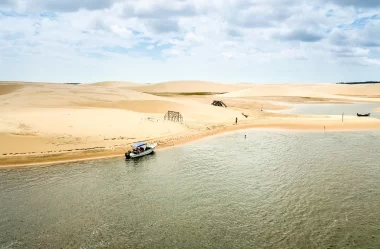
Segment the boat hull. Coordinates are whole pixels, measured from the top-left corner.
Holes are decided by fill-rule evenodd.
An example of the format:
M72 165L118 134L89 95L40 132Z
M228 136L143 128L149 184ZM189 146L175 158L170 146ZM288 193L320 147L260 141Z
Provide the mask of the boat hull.
M142 152L138 153L135 153L130 151L126 153L125 152L126 159L129 159L142 157L150 154L153 153L157 145L157 143L153 144L148 145L146 150Z

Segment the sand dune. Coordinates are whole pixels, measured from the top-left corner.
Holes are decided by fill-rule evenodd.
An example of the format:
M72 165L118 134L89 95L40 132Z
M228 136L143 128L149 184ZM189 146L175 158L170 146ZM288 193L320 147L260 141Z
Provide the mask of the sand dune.
M89 85L52 84L29 83L27 84L23 84L17 85L18 90L2 96L2 100L0 104L6 104L12 107L63 107L80 105L82 103L107 103L128 100L156 100L161 98L159 97L127 89L129 88L107 87L101 87Z
M218 95L218 97L234 98L243 97L269 97L275 100L279 100L299 102L294 97L308 98L300 101L316 101L319 99L322 101L339 101L354 102L358 101L371 102L380 102L380 84L356 85L321 84L317 85L287 85L283 84L279 85L259 85L255 84L249 88Z
M4 95L9 94L18 90L24 87L22 85L8 84L0 84L0 95Z
M0 124L0 165L18 164L28 162L36 162L84 158L102 155L120 155L129 148L129 144L140 140L157 141L161 146L169 146L219 132L243 128L260 127L302 129L319 129L324 126L334 129L380 129L380 121L372 118L362 119L348 116L343 124L340 117L330 116L307 116L279 114L266 111L290 108L274 102L279 100L289 102L307 102L314 98L320 101L335 99L341 101L351 101L358 100L378 101L379 86L375 85L356 86L346 85L287 85L229 84L195 81L182 81L142 85L133 83L117 82L104 82L76 85L68 84L11 82L0 82ZM164 115L168 110L180 112L185 120L182 124L164 120ZM211 105L213 99L222 99L229 108L216 107ZM215 95L200 94L188 95L182 93L201 93L226 93ZM173 93L168 96L157 96L157 93ZM238 125L233 125L236 117L240 120ZM260 111L263 104L265 111Z
M348 96L354 96L361 97L359 96L374 97L380 97L380 84L354 85L325 84L317 85L261 85L253 84L250 88L224 94L222 96L229 97L237 97L260 96L297 96L320 97L324 97L333 95Z
M133 90L150 93L178 93L199 92L215 92L222 93L234 91L250 87L245 84L227 84L211 82L199 81L169 81L171 82L166 82L154 84L150 84L141 86L136 86Z
M102 82L98 82L90 84L82 84L86 86L91 86L91 87L95 86L100 87L117 87L121 88L128 87L135 87L141 85L143 85L142 84L130 82L116 81L104 81Z

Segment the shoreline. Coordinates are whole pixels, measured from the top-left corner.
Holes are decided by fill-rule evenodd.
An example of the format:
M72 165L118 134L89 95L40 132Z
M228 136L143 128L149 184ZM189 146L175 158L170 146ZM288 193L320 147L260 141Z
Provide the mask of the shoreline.
M257 84L246 84L242 85L197 81L180 81L143 85L139 85L129 82L115 82L111 81L77 86L65 84L30 83L26 82L0 83L0 141L0 168L57 164L115 157L124 157L124 153L131 149L131 144L138 141L158 142L158 151L215 135L246 129L277 129L313 132L336 131L380 130L380 119L366 118L358 118L354 115L344 116L344 123L340 115L287 114L281 112L298 104L336 103L341 102L347 103L380 101L380 95L373 94L380 91L380 85L360 86L340 86L329 84L323 85L311 84L307 85L279 84L275 85ZM229 108L221 108L212 104L215 99L222 99ZM184 122L169 122L169 110L175 112L172 118L181 118ZM240 119L237 126L233 124L236 118ZM379 111L379 106L375 106L375 111ZM341 109L348 111L351 107Z
M193 132L189 132L173 135L169 135L165 137L148 139L147 142L158 142L158 147L155 151L159 151L203 139L232 132L255 129L260 130L279 130L296 131L319 132L364 131L376 131L380 130L380 122L365 122L361 123L348 121L344 123L337 122L337 120L312 120L304 119L298 120L291 119L287 120L270 120L273 122L259 122L255 123L249 122L243 122L237 125L227 125L219 124L219 127L214 128L203 131ZM125 148L115 148L112 150L102 150L84 151L72 153L49 153L38 156L26 156L6 157L0 161L0 168L17 168L22 167L45 166L76 162L113 158L124 157ZM325 131L324 126L328 128Z

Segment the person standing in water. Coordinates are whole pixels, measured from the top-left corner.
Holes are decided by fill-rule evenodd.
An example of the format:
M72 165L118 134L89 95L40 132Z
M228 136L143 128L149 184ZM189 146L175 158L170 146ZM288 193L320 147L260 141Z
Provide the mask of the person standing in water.
M235 123L236 124L237 124L238 118L236 116Z

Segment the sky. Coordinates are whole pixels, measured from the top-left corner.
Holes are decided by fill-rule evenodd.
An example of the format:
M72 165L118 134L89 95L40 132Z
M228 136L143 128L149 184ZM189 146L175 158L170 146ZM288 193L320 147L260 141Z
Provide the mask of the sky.
M380 0L192 0L0 0L0 80L59 82L91 82L113 80L135 82L158 82L174 80L202 80L222 82L297 83L380 80Z

